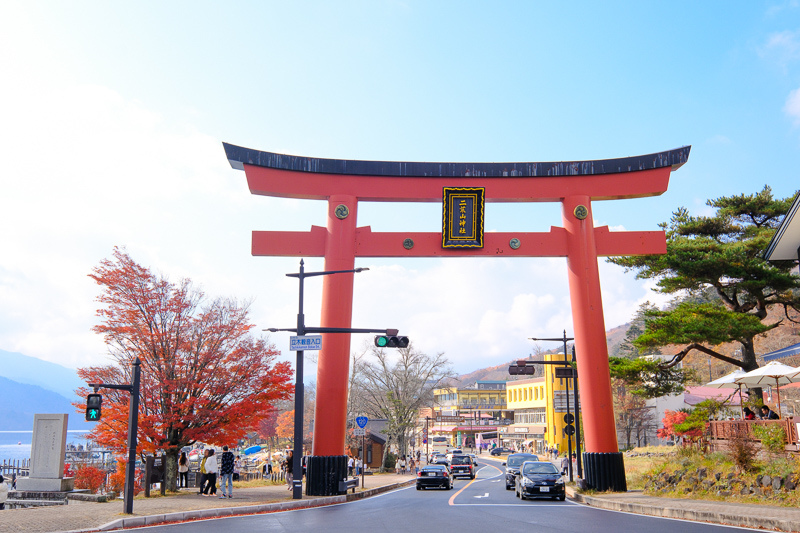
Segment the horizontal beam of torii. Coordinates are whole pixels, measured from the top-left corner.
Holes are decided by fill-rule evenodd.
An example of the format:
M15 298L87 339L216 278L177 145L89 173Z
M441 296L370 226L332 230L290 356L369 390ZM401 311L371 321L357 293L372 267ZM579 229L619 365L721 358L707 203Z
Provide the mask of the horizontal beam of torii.
M528 163L454 163L365 161L313 158L265 152L223 143L231 167L245 171L251 194L290 198L328 201L327 227L312 226L310 231L253 231L252 254L260 256L325 256L325 270L352 270L356 257L463 257L486 256L517 257L566 257L579 370L584 401L584 430L587 452L597 454L618 453L597 260L597 256L657 254L666 252L665 234L660 231L610 232L607 227L593 227L592 201L658 196L667 190L670 173L688 161L690 147L634 157L591 161ZM357 227L358 202L442 202L444 187L484 188L486 203L518 202L561 202L563 227L551 227L549 232L501 232L484 234L483 248L462 249L443 248L441 233L413 232L372 232L369 226ZM344 450L350 335L327 334L319 355L313 455L340 456ZM352 311L353 274L343 274L323 279L321 327L350 328Z

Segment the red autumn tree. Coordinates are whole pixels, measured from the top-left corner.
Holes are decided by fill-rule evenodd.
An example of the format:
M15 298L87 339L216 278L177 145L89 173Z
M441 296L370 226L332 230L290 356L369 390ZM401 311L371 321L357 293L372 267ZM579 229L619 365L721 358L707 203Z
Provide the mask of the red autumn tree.
M281 414L277 417L275 432L279 438L289 440L293 442L294 438L294 410L288 411Z
M78 369L79 376L88 383L131 384L131 365L137 357L141 362L141 378L138 453L162 450L165 455L166 482L168 490L176 490L177 460L181 448L199 441L215 444L232 443L257 428L260 421L269 415L273 402L290 397L292 369L288 363L274 362L278 352L265 339L252 337L247 306L230 299L209 300L186 279L176 284L138 264L127 253L115 248L112 260L105 260L89 275L103 289L98 301L104 306L97 311L101 323L92 329L104 337L113 365ZM103 388L103 417L91 433L91 438L120 452L126 449L129 394L124 391ZM77 392L82 395L89 391L82 389Z
M657 436L662 439L669 439L676 440L678 436L694 440L702 436L702 429L692 428L682 430L681 425L685 424L690 414L684 411L677 411L665 410L665 415L662 421L665 426L657 431Z

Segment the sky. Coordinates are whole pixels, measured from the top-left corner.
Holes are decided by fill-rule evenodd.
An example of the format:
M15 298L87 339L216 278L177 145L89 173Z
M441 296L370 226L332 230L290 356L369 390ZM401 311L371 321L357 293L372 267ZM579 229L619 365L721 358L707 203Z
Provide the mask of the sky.
M672 174L667 193L653 198L593 202L595 225L621 230L655 230L680 206L697 215L710 215L709 198L757 192L768 184L779 198L793 195L800 186L796 169L800 148L800 4L796 1L551 2L403 1L203 2L111 1L55 2L6 0L0 4L0 314L0 348L75 368L110 363L102 337L93 332L100 289L87 275L118 246L143 265L176 281L187 276L210 297L225 296L250 302L254 329L294 327L298 306L298 282L284 274L297 272L300 258L252 257L249 244L252 230L306 230L326 224L326 202L250 195L244 173L229 167L221 142L267 151L323 158L404 161L512 162L608 159L692 146L689 162ZM398 328L423 353L444 352L459 374L525 357L538 347L529 337L573 336L565 258L484 259L357 259L356 266L371 269L355 276L353 328ZM645 300L662 306L670 297L653 292L653 285L601 260L600 271L606 328L625 324ZM441 205L360 203L357 224L378 231L441 231ZM558 203L487 204L486 231L546 231L562 222ZM322 283L315 277L305 287L306 325L318 325ZM269 334L284 360L294 361L286 332ZM370 335L353 335L352 351L361 352ZM324 270L322 258L305 258L307 271ZM314 356L307 351L306 381L314 381ZM542 349L559 348L559 343L538 343Z

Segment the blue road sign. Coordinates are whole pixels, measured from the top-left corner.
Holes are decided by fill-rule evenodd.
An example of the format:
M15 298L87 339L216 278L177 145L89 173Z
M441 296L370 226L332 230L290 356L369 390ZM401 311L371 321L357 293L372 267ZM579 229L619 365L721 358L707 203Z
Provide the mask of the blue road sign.
M369 418L364 416L360 416L356 418L356 422L360 429L361 428L365 428L368 422Z

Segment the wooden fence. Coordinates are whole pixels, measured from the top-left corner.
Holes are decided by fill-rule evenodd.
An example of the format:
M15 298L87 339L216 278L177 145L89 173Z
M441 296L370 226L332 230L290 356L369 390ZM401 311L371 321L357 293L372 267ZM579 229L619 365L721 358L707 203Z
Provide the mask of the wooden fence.
M30 471L30 459L19 460L4 460L0 464L0 473L2 473L3 477L9 480L15 477L17 478L21 477L28 476Z
M798 426L800 420L794 417L791 417L779 420L752 420L710 421L710 433L712 441L723 441L738 437L743 437L755 441L760 441L753 435L753 427L760 426L778 425L782 426L787 437L787 443L786 447L787 451L796 451L800 450L800 443L798 439Z

